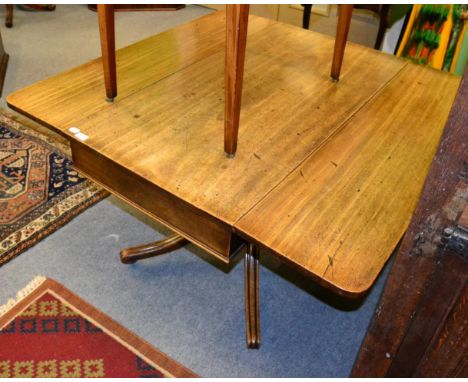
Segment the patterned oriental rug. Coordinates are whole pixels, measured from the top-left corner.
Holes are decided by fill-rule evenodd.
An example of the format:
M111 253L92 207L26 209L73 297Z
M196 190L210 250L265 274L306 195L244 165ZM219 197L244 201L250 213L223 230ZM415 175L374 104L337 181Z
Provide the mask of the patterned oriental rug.
M56 281L38 275L28 286L18 293L16 300L11 300L0 309L0 378L14 377L41 378L67 377L71 378L88 377L128 378L137 377L197 377L193 372L171 359L77 296Z
M69 146L58 139L24 125L0 113L0 266L16 256L65 224L82 211L108 195L106 191L80 175L71 166Z

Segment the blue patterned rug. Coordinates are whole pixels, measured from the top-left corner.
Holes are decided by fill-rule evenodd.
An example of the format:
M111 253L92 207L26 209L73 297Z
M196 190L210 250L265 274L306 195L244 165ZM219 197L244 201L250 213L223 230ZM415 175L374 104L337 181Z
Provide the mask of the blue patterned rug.
M13 258L40 240L65 224L82 211L108 195L106 191L80 175L73 169L69 154L69 149L67 145L0 114L0 266Z

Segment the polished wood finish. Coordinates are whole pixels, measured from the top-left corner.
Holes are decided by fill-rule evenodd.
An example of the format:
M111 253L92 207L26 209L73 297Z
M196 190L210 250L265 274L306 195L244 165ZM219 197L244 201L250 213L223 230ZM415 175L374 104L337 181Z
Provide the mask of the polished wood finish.
M353 44L346 47L347 61L338 84L329 81L329 65L334 39L289 25L253 16L249 16L248 43L239 136L240 142L234 161L227 159L221 146L212 143L223 141L225 37L225 13L217 12L117 51L120 96L111 105L102 98L102 70L97 60L15 92L6 99L10 106L63 134L71 140L77 167L116 194L194 243L227 262L245 241L255 243L298 268L333 290L347 296L360 296L369 289L407 226L459 82L456 77L416 66L404 60ZM89 137L83 142L68 130L76 126Z
M346 46L349 29L352 16L353 8L353 4L340 4L339 7L339 12L337 24L337 29L336 33L331 72L331 77L333 81L339 81L343 59Z
M117 95L116 59L115 54L115 31L114 8L113 4L98 4L97 8L99 24L103 69L107 101L112 102Z
M121 77L119 103L109 104L103 102L98 81L92 81L101 68L87 65L9 95L8 101L12 107L23 111L75 140L68 128L75 125L90 137L84 144L108 158L115 158L122 165L176 196L232 225L278 184L309 155L330 139L343 123L374 97L408 62L388 56L352 44L347 53L351 61L337 92L337 86L327 81L329 56L334 41L319 34L250 15L249 40L252 47L246 62L249 73L244 86L244 121L238 134L245 143L238 150L235 161L225 161L222 148L213 146L213 141L223 141L223 123L224 37L215 32L224 29L225 20L221 11L192 23L161 34L159 39L152 39L118 51L123 68L133 68ZM273 136L277 145L269 144ZM151 82L148 72L155 77Z
M247 31L249 11L249 5L235 4L228 4L226 7L226 45L225 68L225 106L224 139L224 149L227 156L231 158L235 155L237 146L244 68L245 53L247 36ZM114 5L98 5L99 24L103 65L107 100L112 102L117 93L116 67L115 54L114 11Z
M372 101L362 107L326 145L308 157L278 186L236 223L236 229L246 240L256 242L309 274L322 284L348 297L359 297L368 290L406 230L438 143L459 82L457 78L435 70L429 70L413 65L407 65Z
M126 98L196 63L217 52L224 51L225 39L224 31L225 25L225 17L223 12L216 12L170 30L161 33L116 51L116 57L119 64L117 68L119 80L119 98ZM20 103L27 108L23 112L33 119L67 136L70 135L67 128L100 111L115 106L105 101L102 88L104 82L101 57L85 64L53 77L16 92L9 97L13 103ZM274 23L270 20L257 17L249 27L248 35L259 32ZM222 98L222 79L218 90ZM48 108L44 107L43 100L48 102ZM222 134L222 121L218 129ZM223 113L222 107L218 112ZM220 146L223 139L221 135Z
M105 156L94 151L79 141L71 141L74 165L80 172L136 208L156 220L178 233L224 262L228 262L231 257L235 255L242 245L242 241L232 234L231 227L218 219L195 207L156 186L140 175L133 172L110 160Z
M120 253L120 258L123 263L128 264L132 264L139 260L153 257L168 253L180 248L187 244L188 242L184 237L178 234L173 234L168 237L162 240L157 241L149 244L141 245L124 249Z
M261 343L260 330L260 320L259 297L259 250L254 244L249 244L244 257L245 308L246 334L246 342L247 348L254 349L252 348L258 349Z
M257 203L305 158L328 140L342 125L343 121L370 99L405 63L399 60L389 60L381 56L369 56L380 68L366 64L367 59L360 48L349 54L361 71L355 71L341 87L340 94L330 97L336 85L320 81L327 76L323 66L318 73L302 72L302 68L310 67L310 62L301 59L318 48L323 41L328 48L333 42L312 33L308 51L302 43L292 47L286 34L290 27L277 24L266 34L254 34L251 39L252 53L248 61L250 75L243 94L249 98L243 112L244 120L238 135L246 143L237 152L236 161L225 161L221 147L213 147L213 141L223 141L222 114L223 110L222 89L224 51L215 54L149 86L130 97L122 98L115 107L105 109L71 125L77 126L90 137L85 144L109 158L115 158L126 167L176 196L232 225ZM303 75L293 81L277 75L291 60L283 55L289 44L289 49L301 62L294 61L294 77L299 70ZM327 62L326 51L322 48L323 55L316 57L316 67ZM276 145L268 144L272 137L277 141ZM291 27L305 33L309 36L309 32ZM177 105L171 100L180 99ZM328 95L330 102L324 101Z
M225 66L225 109L224 132L224 150L227 156L231 158L236 154L237 147L242 91L247 34L249 10L249 5L235 4L228 4L226 7L226 43Z
M225 71L225 106L224 129L224 150L228 158L234 158L237 148L244 71L244 67L249 11L249 5L243 4L226 4L226 38ZM103 65L107 100L112 102L117 93L114 21L114 5L97 5L99 20L99 24ZM342 63L352 12L352 5L341 5L340 9L331 75L334 81L338 81Z
M468 262L459 255L443 248L440 242L444 229L460 225L468 228L468 223L465 219L468 202L468 170L467 165L468 149L468 71L467 70L451 112L444 134L423 189L422 195L401 245L381 298L353 369L352 377L411 377L445 377L468 376L467 289Z
M6 10L5 26L10 29L13 25L13 6L15 5L9 4L5 4Z

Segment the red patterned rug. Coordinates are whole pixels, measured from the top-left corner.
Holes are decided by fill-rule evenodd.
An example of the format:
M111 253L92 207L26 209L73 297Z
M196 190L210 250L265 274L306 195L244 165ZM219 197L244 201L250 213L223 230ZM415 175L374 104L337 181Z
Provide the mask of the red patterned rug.
M65 377L71 378L88 377L130 378L135 377L197 377L194 373L171 359L77 296L56 281L37 276L26 288L19 292L16 300L12 300L0 308L0 378L14 377L44 378Z
M5 263L65 224L84 210L109 194L94 183L79 175L73 167L70 158L70 148L66 143L39 126L32 128L16 121L0 112L0 265Z

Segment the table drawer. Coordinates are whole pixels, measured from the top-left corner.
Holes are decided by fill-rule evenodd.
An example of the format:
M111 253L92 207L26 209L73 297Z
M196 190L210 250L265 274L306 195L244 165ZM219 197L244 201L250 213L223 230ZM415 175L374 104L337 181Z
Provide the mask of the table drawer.
M241 239L234 235L230 226L191 205L106 157L78 141L72 140L71 143L74 165L85 176L100 184L112 193L166 226L185 237L190 241L227 263L243 244Z

